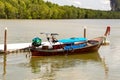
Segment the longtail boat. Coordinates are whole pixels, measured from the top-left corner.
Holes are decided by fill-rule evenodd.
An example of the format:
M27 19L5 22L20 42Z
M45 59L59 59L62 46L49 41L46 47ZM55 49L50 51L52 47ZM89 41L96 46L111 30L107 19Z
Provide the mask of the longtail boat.
M42 42L42 41L43 40L38 37L36 37L32 39L32 43L30 49L32 56L47 56L62 55L67 55L78 54L92 52L98 51L99 49L106 37L110 32L110 27L107 27L106 31L104 35L104 36L97 37L92 39L88 39L84 37L80 38L79 37L75 37L63 39L57 40L54 36L59 34L55 33L40 33L42 34L46 34L47 40L46 42ZM51 38L47 36L49 36L50 34Z

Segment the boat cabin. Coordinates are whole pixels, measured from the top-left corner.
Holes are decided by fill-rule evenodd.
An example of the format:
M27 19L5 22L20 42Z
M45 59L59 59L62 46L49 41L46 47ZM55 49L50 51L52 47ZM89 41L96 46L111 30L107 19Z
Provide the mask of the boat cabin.
M60 42L64 44L64 50L70 50L74 49L81 48L85 47L87 45L87 41L86 43L87 39L85 38L77 38L73 37L75 38L70 38L58 40Z
M42 39L38 38L40 37L33 38L32 42L32 46L41 48L43 50L58 49L70 50L74 49L81 48L85 47L87 44L87 39L86 38L82 38L76 37L68 38L57 40L54 36L59 34L53 33L50 34L46 33L40 33L42 34L46 34L47 42L42 42ZM51 37L52 38L49 37L50 35Z

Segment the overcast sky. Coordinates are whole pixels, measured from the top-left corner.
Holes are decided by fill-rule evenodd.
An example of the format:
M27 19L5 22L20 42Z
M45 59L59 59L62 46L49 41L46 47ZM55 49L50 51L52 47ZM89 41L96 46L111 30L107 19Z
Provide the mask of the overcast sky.
M73 5L77 7L90 9L101 10L110 10L111 9L110 6L110 1L108 0L45 0L43 1L48 1L59 4L60 5Z

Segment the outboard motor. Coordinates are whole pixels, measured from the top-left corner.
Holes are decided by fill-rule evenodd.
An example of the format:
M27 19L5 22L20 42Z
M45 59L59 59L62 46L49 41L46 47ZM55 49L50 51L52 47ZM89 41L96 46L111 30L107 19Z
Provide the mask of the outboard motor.
M36 37L32 39L32 46L39 47L40 46L42 41L39 37Z

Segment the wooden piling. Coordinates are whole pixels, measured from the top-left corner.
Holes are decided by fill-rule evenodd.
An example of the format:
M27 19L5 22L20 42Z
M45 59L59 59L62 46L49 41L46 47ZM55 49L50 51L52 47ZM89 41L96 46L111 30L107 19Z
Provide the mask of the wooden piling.
M87 29L85 25L84 30L84 38L86 38L86 29Z
M4 33L4 53L7 53L7 28L6 26Z

